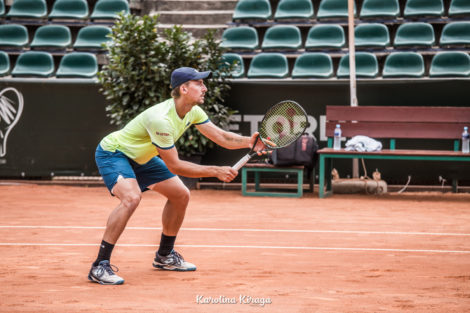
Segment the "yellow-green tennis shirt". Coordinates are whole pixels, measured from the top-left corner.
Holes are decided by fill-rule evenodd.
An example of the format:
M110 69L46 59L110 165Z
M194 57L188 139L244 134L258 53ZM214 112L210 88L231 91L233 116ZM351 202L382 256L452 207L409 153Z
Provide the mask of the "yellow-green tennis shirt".
M202 124L209 121L207 114L198 106L194 106L182 119L178 116L175 107L174 99L172 98L155 105L142 112L132 120L121 130L111 133L102 140L100 144L104 150L114 152L118 150L141 165L147 162L153 157L158 155L157 147L163 149L171 149L186 129L193 125Z

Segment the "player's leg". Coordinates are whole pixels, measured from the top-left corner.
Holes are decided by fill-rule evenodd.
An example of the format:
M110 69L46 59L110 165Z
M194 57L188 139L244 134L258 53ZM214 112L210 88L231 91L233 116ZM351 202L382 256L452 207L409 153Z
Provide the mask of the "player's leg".
M196 265L185 261L181 255L173 249L175 240L183 221L190 196L190 192L180 179L176 176L151 186L151 189L160 193L168 199L163 210L162 219L163 230L160 245L153 263L154 267L166 270L183 271L192 271L196 270Z
M114 246L124 229L129 219L140 202L141 194L140 188L136 180L135 175L127 157L118 151L114 152L104 151L99 145L96 152L96 159L97 165L106 185L112 194L118 197L121 201L119 205L112 211L108 219L106 229L99 250L97 258L92 265L88 276L89 280L102 284L121 284L125 281L114 272L119 270L111 266L110 259Z

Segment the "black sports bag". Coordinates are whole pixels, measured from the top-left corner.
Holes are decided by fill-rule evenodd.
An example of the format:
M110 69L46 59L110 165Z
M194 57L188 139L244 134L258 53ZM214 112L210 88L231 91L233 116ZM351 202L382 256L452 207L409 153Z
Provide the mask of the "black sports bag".
M270 156L270 161L273 165L278 166L303 165L309 168L313 168L317 161L318 156L317 152L318 148L318 145L315 138L309 134L305 133L294 143L286 147L274 150Z

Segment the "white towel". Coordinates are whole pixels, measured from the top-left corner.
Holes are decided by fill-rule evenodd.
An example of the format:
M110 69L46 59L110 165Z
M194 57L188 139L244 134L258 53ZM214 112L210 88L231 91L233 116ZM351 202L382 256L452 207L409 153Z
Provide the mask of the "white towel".
M359 135L354 137L347 141L345 150L350 151L369 152L376 151L380 151L382 148L382 143L369 137Z

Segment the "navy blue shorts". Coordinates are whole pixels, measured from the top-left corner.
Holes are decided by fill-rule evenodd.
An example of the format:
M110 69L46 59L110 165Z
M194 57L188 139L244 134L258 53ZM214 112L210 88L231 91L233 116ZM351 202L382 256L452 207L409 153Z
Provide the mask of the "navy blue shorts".
M100 173L110 193L117 182L119 176L126 178L135 178L139 185L141 191L146 191L150 185L166 180L175 176L175 174L171 173L161 158L155 157L146 163L141 165L129 158L124 154L117 150L113 152L103 150L101 146L98 144L95 155L95 160Z

